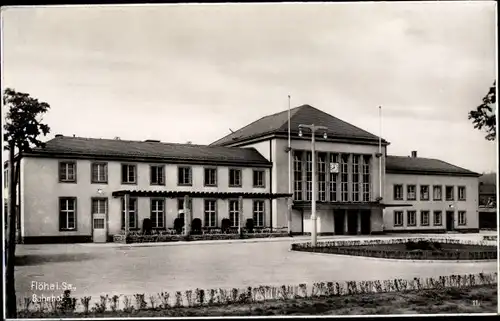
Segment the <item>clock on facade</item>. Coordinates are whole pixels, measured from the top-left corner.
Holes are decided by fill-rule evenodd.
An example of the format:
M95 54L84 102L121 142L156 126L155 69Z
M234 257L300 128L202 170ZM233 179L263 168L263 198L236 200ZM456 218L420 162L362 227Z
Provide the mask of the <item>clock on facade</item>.
M330 172L333 173L338 173L339 171L339 164L337 163L330 163Z

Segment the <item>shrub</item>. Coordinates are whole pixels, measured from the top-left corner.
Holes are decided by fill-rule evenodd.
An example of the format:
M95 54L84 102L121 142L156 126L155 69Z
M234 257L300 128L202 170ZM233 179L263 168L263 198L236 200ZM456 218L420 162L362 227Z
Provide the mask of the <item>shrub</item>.
M76 307L77 299L71 297L71 291L69 290L65 290L63 294L63 296L62 300L59 304L59 310L64 313L71 313L75 311Z
M124 299L124 307L123 311L127 313L129 313L133 311L134 309L132 305L132 302L129 296L125 296Z
M142 230L144 235L151 235L152 233L152 228L153 228L151 219L149 218L144 218L143 221Z
M95 303L95 307L94 308L96 313L102 313L106 311L107 309L108 295L104 296L100 296L100 301Z
M89 305L91 298L90 296L86 296L82 298L81 297L81 302L84 308L84 313L87 314L89 313Z
M134 295L136 302L136 306L138 310L142 310L147 308L147 303L145 300L145 295L143 294L136 294Z
M161 302L160 308L165 309L167 309L169 306L169 298L170 294L167 292L162 292L158 294L158 296Z
M246 223L245 227L249 233L253 233L254 225L254 220L252 218L248 218L246 221Z
M182 229L184 226L184 220L178 217L174 221L174 228L178 234L182 233Z
M119 306L119 297L118 295L114 295L109 299L110 301L110 307L113 312L116 312L118 310Z
M192 221L191 229L192 234L198 235L201 234L202 228L202 223L201 219L197 218L194 218Z
M224 218L223 220L222 218L221 224L221 228L223 233L226 233L227 231L230 227L231 223L229 219L228 218Z

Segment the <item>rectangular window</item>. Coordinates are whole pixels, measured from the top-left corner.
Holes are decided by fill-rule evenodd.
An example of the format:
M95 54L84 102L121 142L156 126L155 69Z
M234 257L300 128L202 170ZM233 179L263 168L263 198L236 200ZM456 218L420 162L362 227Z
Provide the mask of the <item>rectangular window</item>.
M434 211L434 216L433 225L436 226L441 226L442 224L442 212L440 211Z
M165 167L162 165L151 165L150 168L150 185L165 185Z
M237 200L230 200L229 203L229 218L231 226L232 227L238 227L239 225L239 201Z
M318 153L317 169L318 175L318 201L322 202L326 201L326 153Z
M103 218L94 218L93 221L93 229L104 229L105 227L105 219Z
M216 227L217 225L217 216L216 212L217 210L216 205L216 201L214 200L205 200L204 203L204 226L207 227Z
M461 201L465 201L466 199L466 187L464 186L459 186L458 189L458 200Z
M178 185L181 185L188 186L192 185L192 168L190 167L189 167L182 166L178 167Z
M370 157L370 155L363 156L363 167L362 171L363 175L362 179L363 189L363 202L369 202L371 193L370 191L371 187L370 176Z
M338 168L337 166L337 171L334 171L330 170L329 176L329 192L330 202L334 202L338 201L337 184L338 180ZM330 164L337 164L338 162L338 154L330 154Z
M416 200L416 185L407 185L407 200Z
M265 171L263 170L254 170L253 173L253 186L258 188L262 188L265 187Z
M446 186L445 192L446 194L446 201L454 201L454 186Z
M253 205L253 214L254 226L257 227L264 227L265 223L264 222L264 201L260 200L254 200Z
M294 200L301 201L302 199L303 184L302 177L302 153L299 151L294 151L293 161L294 189Z
M207 186L217 186L217 169L215 168L205 168L204 171L204 185Z
M466 217L466 212L464 211L459 211L458 214L458 225L462 225L463 226L467 224Z
M77 209L76 206L76 198L72 197L64 197L59 199L59 227L60 231L72 230L76 230Z
M312 177L313 179L312 170L312 153L310 152L306 152L306 200L311 202L312 198Z
M341 172L341 202L345 202L349 201L348 190L348 176L349 178L348 169L348 163L349 155L345 154L341 154L341 162L340 166Z
M423 201L428 201L429 199L429 186L427 185L421 185L420 188L420 200Z
M442 199L442 186L438 185L434 185L436 186L433 186L433 200L436 201L441 201Z
M242 185L242 173L241 169L229 169L229 187L241 187Z
M416 226L416 211L412 211L414 210L410 211L407 211L407 225L410 226Z
M154 228L164 228L165 226L164 222L165 206L165 201L162 199L151 199L151 210L150 217L153 229Z
M429 211L423 210L424 211L420 211L421 215L421 226L429 226L429 215L430 217Z
M394 200L403 200L403 185L394 185Z
M130 164L122 164L122 184L135 184L137 179L137 169L136 165Z
M59 178L60 182L71 182L75 183L76 181L76 164L75 162L63 161L64 162L59 162Z
M394 211L394 226L403 226L403 211Z
M91 166L91 172L92 178L91 182L94 183L107 183L108 176L107 169L107 163L92 163Z
M137 199L135 198L129 198L129 209L128 224L128 228L130 229L134 229L138 227L138 222L137 203ZM126 199L122 198L121 205L121 213L122 211L121 220L121 228L125 230L125 200Z
M359 193L360 195L360 181L359 160L359 155L352 155L352 201L355 202L359 202L360 200Z
M103 198L93 198L92 201L92 214L107 214L107 199Z

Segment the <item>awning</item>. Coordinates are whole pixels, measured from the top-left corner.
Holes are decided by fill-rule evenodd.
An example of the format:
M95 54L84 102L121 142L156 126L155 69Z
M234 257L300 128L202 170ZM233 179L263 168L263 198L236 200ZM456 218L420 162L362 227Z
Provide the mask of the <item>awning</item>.
M316 209L329 209L362 210L368 210L377 208L398 207L411 207L413 204L386 204L378 202L316 202ZM299 209L311 209L311 201L301 201L299 202L295 201L292 208Z
M159 191L137 190L119 190L112 193L112 197L119 197L123 196L127 194L131 197L153 197L176 198L182 198L186 196L186 195L192 198L209 198L226 199L237 198L242 197L248 199L272 199L292 197L292 194L278 193L260 193L238 192L210 192L188 191Z

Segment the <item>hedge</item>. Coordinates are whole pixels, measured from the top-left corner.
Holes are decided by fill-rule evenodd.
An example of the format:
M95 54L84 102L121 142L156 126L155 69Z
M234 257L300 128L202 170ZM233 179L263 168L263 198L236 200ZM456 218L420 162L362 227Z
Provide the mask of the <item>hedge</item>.
M363 240L347 241L328 241L318 242L314 248L310 242L291 244L291 250L296 251L336 254L394 259L423 260L429 259L430 260L490 260L497 259L497 247L485 244L487 242L476 242L445 238L434 239L424 238L408 238L404 239ZM357 248L354 246L402 244L409 242L423 242L429 242L449 244L478 245L488 248L487 250L473 251L442 252L430 251L411 251L389 250L381 250L374 247L373 249L367 248Z
M234 233L207 234L197 235L190 235L187 237L181 234L155 234L151 235L133 234L128 235L126 243L130 244L131 243L160 242L192 241L209 240L229 240L242 239L265 238L285 237L289 236L286 232L280 231L278 232L266 232L264 233L260 232L236 234ZM120 243L125 243L125 234L117 234L113 236L113 242Z
M144 294L126 295L101 295L99 299L91 302L91 297L85 297L78 299L70 297L70 291L65 291L63 300L59 302L33 302L31 297L19 299L19 317L27 316L35 312L49 315L82 312L86 315L90 312L121 311L129 313L135 310L154 309L166 309L187 306L209 306L259 302L273 300L287 300L299 298L340 296L361 294L426 290L449 288L465 288L482 285L492 285L497 284L497 273L487 273L441 276L435 278L422 278L383 280L331 282L323 282L313 283L311 287L304 283L296 285L265 286L225 289L219 288L206 290L198 288L194 290L180 291L173 293L163 292L148 296Z

